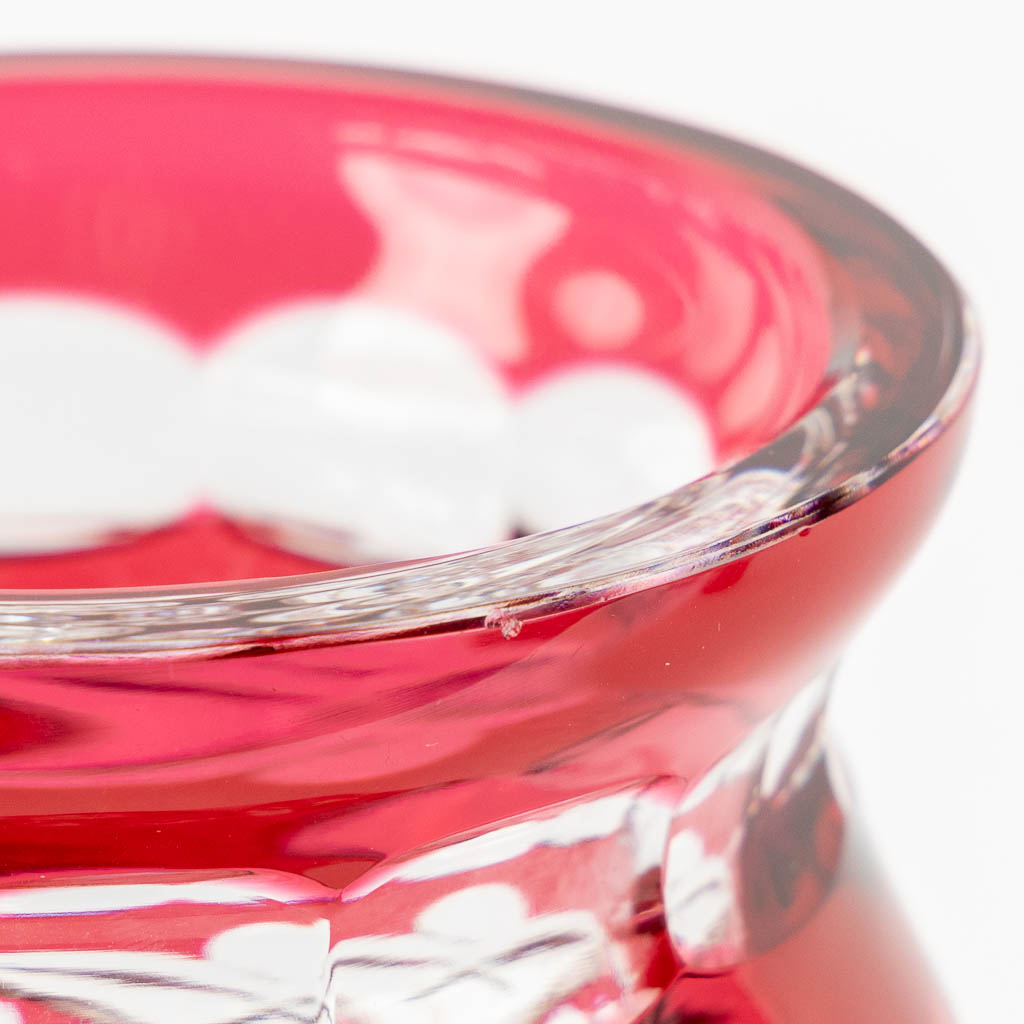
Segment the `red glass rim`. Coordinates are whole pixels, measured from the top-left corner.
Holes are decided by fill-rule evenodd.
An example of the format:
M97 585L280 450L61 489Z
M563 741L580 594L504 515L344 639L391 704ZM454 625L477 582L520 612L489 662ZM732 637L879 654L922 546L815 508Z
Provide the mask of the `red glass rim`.
M755 452L653 501L590 521L459 554L268 579L81 591L0 590L0 657L130 656L244 647L262 643L343 641L504 624L599 602L716 567L787 539L859 500L916 458L948 429L966 404L978 372L979 346L960 289L938 260L913 236L865 200L809 170L746 144L659 118L541 92L413 72L268 59L141 55L0 57L0 87L13 80L94 77L218 80L423 94L444 103L510 112L527 124L565 123L578 133L611 133L628 144L705 158L780 210L828 256L836 305L877 311L868 332L837 339L826 386L811 409Z

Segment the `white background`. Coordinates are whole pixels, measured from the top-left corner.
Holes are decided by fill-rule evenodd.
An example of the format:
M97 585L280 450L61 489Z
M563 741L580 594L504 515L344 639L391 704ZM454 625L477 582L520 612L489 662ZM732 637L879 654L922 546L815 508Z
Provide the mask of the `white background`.
M1019 1020L1024 1006L1024 848L1019 833L1024 773L1024 675L1019 654L1024 567L1020 537L1024 317L1017 311L1023 298L1024 78L1014 0L946 2L722 2L421 0L191 2L128 2L22 3L0 0L0 50L143 49L308 56L421 67L535 85L670 115L751 139L806 162L876 200L931 244L960 277L974 300L987 340L987 362L973 439L957 488L930 539L851 647L840 677L834 715L876 843L965 1024Z

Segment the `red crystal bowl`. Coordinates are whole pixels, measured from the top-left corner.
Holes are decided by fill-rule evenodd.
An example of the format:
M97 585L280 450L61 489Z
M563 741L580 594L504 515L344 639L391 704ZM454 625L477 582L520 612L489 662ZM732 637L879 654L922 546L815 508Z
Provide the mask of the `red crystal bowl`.
M519 90L398 72L268 61L102 56L3 59L0 74L0 427L8 440L0 524L0 1017L30 1024L105 1021L572 1024L851 1024L862 1021L949 1021L852 824L821 729L830 671L848 635L927 528L955 469L979 355L956 285L924 247L867 202L785 160L709 133L622 111Z

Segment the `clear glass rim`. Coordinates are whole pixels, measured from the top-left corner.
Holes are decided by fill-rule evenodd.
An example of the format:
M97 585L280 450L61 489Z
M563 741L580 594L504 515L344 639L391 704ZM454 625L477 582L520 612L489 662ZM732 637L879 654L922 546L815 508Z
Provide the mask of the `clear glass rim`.
M961 291L947 270L916 238L871 204L822 176L762 149L675 122L593 102L516 87L405 70L271 58L93 53L0 55L0 81L51 75L142 72L170 77L204 78L221 74L238 81L272 81L340 88L357 80L433 91L542 115L568 115L580 126L610 127L647 142L703 153L741 171L757 172L848 216L867 220L925 274L942 305L941 336L931 342L954 353L939 400L887 452L845 465L842 476L816 488L805 477L778 479L767 452L778 438L735 466L722 468L650 502L587 522L472 551L420 560L282 577L158 587L71 591L0 590L0 659L31 660L69 657L194 656L213 647L220 653L262 645L343 642L464 628L491 627L513 637L525 619L596 603L716 567L786 539L863 498L942 436L967 402L979 369L979 341ZM820 436L822 423L835 421L835 406L844 400L841 380L782 435ZM708 516L709 507L730 508L725 518ZM855 441L858 422L845 425Z

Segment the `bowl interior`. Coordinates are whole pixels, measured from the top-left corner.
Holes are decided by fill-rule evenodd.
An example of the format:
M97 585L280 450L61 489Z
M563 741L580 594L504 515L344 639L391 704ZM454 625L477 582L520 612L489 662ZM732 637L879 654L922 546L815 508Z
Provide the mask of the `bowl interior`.
M819 251L797 226L729 169L703 156L489 97L350 74L326 85L205 71L171 74L127 68L111 73L25 74L0 80L0 363L0 429L7 441L0 501L0 588L124 587L270 577L474 549L579 522L644 502L762 447L815 402L825 386L831 345L830 299Z

